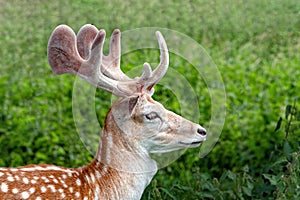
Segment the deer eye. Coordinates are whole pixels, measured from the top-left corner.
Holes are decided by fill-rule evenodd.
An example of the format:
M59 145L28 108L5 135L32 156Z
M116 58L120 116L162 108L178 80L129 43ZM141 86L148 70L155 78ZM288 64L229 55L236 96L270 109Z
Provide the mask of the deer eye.
M148 120L154 120L154 119L159 117L157 113L153 112L150 113L145 115L145 118Z

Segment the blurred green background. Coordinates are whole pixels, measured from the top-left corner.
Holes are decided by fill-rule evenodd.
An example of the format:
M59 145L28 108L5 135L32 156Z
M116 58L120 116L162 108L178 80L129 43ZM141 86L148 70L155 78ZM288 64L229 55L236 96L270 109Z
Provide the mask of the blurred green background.
M218 67L225 85L227 98L226 107L227 111L226 120L220 139L210 154L203 158L199 159L199 149L190 149L175 162L159 171L143 195L143 199L297 199L300 195L300 171L299 167L300 157L300 105L300 0L216 0L208 1L202 0L181 2L172 0L160 1L123 1L111 0L105 1L87 0L41 1L33 0L21 1L17 0L7 1L0 0L0 134L0 166L16 166L34 163L49 163L69 167L77 167L88 163L93 157L86 149L80 140L74 124L72 110L72 89L75 78L71 75L55 76L51 71L47 61L47 42L52 31L58 24L67 24L77 32L82 25L90 23L111 33L116 27L123 31L143 27L153 26L172 29L188 35L203 46ZM210 119L210 101L208 92L200 90L206 86L193 72L193 68L182 59L171 54L170 68L183 69L181 73L188 79L195 90L199 92L201 123L207 123ZM121 58L124 71L128 70L136 64L158 59L158 52L154 53L146 50L134 52ZM101 91L97 91L95 105L100 123L103 124L104 117L111 104L111 96ZM156 99L175 112L179 109L177 103L164 103L169 94L158 87Z

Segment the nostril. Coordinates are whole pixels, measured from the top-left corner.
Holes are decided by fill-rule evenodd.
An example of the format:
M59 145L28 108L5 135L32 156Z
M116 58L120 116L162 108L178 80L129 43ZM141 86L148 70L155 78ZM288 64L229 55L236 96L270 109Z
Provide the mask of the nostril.
M202 136L206 136L207 134L206 130L204 129L198 128L197 131L197 133L201 135Z

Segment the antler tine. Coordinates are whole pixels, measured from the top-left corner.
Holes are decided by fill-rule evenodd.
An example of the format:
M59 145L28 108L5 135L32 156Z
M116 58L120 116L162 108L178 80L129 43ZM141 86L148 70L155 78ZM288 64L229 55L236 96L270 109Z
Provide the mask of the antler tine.
M157 31L156 32L156 37L157 37L160 50L160 62L156 69L153 72L150 76L148 80L146 81L145 88L146 90L151 91L151 90L155 84L157 84L163 77L167 71L169 63L169 58L168 49L165 41L163 36L162 36L161 32ZM149 64L145 63L144 66L145 68L147 65L151 66Z
M86 24L80 29L77 35L77 45L78 51L80 55L83 59L88 59L90 55L90 49L97 34L99 32L97 28L94 26L90 24Z
M114 79L115 80L122 80L127 81L131 80L128 76L123 73L120 68L121 50L121 32L119 29L115 29L112 34L110 42L110 48L109 55L107 56L103 56L103 59L102 72L107 76Z

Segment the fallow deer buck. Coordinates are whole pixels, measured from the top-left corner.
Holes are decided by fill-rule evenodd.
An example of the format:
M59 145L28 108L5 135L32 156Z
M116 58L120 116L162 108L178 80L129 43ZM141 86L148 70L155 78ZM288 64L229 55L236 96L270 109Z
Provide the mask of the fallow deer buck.
M120 40L121 34L119 30L115 30L112 34L110 46L110 51L108 56L103 55L102 50L105 37L105 30L97 30L93 25L84 25L76 36L72 29L65 25L60 25L53 31L48 44L48 58L53 72L57 74L70 73L77 75L90 83L119 97L108 112L105 121L97 154L91 164L78 168L67 168L50 165L30 165L14 168L0 168L0 199L32 199L36 200L47 199L117 199L124 199L128 200L140 199L145 188L150 182L157 170L157 163L150 157L150 153L163 153L191 147L196 147L206 139L206 130L199 125L189 121L164 108L161 104L152 99L153 88L166 73L169 62L168 51L164 38L160 32L156 32L161 54L160 62L156 69L152 72L150 65L145 62L143 74L139 77L131 79L120 70Z

